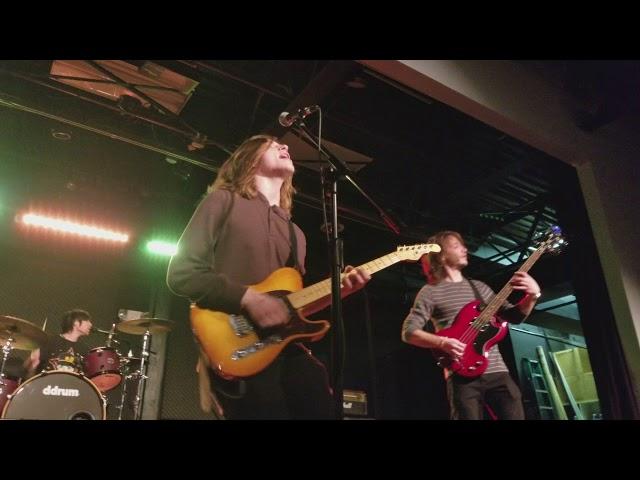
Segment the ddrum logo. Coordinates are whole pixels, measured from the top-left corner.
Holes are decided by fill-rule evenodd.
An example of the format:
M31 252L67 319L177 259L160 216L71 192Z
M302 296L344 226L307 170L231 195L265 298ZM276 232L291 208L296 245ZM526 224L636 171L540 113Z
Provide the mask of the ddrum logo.
M80 397L80 391L76 389L69 389L61 388L57 386L52 387L49 385L42 390L43 395L51 396Z

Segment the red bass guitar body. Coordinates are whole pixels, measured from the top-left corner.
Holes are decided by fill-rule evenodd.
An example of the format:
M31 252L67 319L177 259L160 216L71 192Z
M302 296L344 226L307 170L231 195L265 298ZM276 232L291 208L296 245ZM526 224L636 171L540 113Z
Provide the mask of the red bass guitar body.
M435 333L439 336L455 338L467 345L462 356L454 359L445 352L434 348L433 353L438 362L438 366L449 369L458 375L469 378L474 378L483 374L488 366L488 352L492 347L506 336L507 330L507 322L500 319L496 316L492 317L489 322L478 322L477 320L482 311L484 303L476 299L463 307L450 327L441 330Z

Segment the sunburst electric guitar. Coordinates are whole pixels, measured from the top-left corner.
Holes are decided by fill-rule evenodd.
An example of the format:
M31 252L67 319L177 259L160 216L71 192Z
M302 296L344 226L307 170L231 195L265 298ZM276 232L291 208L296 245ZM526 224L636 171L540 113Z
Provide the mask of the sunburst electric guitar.
M260 283L250 287L260 292L282 297L289 306L291 313L290 321L284 327L260 329L244 316L209 310L191 306L190 316L192 329L213 370L224 378L238 378L251 376L257 374L273 362L286 345L294 341L316 341L322 338L331 326L326 320L310 321L304 317L305 310L311 310L313 305L325 301L331 294L331 279L327 279L302 289L302 279L298 271L292 268L279 268ZM364 264L360 267L371 275L401 261L417 261L427 253L440 251L440 246L436 244L419 244L398 247L396 251Z
M508 282L497 295L490 301L488 305L479 300L472 301L464 306L457 315L454 321L450 327L440 330L435 334L445 337L455 338L467 345L462 356L454 359L442 350L434 349L432 351L440 367L449 369L458 375L468 378L475 378L485 372L488 366L488 353L492 346L504 338L507 332L507 322L502 320L496 313L503 304L514 288ZM560 228L555 226L548 231L538 247L527 259L517 271L526 273L545 252L558 253L567 245L567 241L562 238Z

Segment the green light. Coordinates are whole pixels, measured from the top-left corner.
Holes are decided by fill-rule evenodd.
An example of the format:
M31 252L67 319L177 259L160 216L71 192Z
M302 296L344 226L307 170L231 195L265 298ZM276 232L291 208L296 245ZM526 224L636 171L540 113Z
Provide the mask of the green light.
M148 252L155 254L166 256L174 256L177 252L177 244L163 241L154 240L148 242L146 246Z

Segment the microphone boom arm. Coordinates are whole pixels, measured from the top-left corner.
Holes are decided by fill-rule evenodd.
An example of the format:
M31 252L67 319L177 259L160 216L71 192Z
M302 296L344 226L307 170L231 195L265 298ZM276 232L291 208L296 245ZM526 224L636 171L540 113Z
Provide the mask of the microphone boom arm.
M338 175L345 177L368 202L373 206L389 229L396 234L400 234L400 228L389 215L385 210L376 203L371 196L366 193L360 186L353 177L355 173L341 160L336 156L325 146L319 146L319 143L314 136L304 124L300 122L295 124L295 128L292 129L293 133L299 138L321 152L326 161L334 168ZM298 131L303 134L303 135L298 134Z

